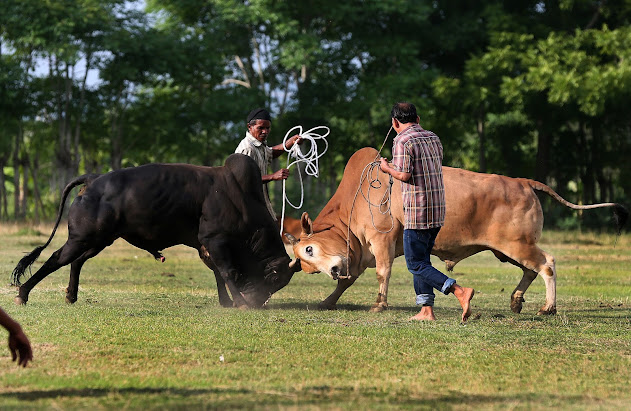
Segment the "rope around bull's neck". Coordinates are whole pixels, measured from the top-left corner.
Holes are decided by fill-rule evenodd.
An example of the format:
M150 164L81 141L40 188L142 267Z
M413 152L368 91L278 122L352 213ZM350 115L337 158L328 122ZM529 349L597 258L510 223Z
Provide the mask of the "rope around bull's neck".
M287 132L283 140L283 149L288 153L287 160L287 169L298 163L305 163L305 170L306 174L317 178L319 175L319 165L318 160L324 155L328 148L328 143L326 138L330 133L329 127L323 126L318 126L310 129L304 132L302 130L302 126L295 126ZM285 215L286 203L296 209L301 209L304 199L304 186L300 168L298 165L298 172L301 190L300 204L296 206L289 199L286 194L286 180L283 179L282 192L283 203L280 224L280 235L283 236L283 227ZM295 134L299 134L302 139L310 143L309 150L304 154L298 144L294 144L291 149L287 149L286 144L287 139ZM320 154L318 151L318 141L324 141L324 149ZM292 157L296 160L291 161Z

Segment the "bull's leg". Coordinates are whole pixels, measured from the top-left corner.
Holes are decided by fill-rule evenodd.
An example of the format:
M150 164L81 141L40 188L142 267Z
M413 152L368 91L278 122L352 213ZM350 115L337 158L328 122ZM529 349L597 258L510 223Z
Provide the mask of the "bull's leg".
M248 305L235 283L235 280L239 277L239 273L231 264L229 256L229 252L225 251L221 238L208 239L210 238L203 238L199 240L202 244L201 256L203 254L216 269L214 272L218 271L225 284L228 288L232 296L234 306L240 308L247 308Z
M233 307L234 304L227 290L225 281L223 279L218 273L214 272L216 280L218 293L218 297L221 307Z
M388 308L387 298L389 282L395 251L395 241L392 241L387 244L375 245L374 250L383 250L375 255L376 261L376 273L379 284L379 292L375 303L370 310L372 312L381 312Z
M538 273L543 278L546 288L546 301L537 314L541 315L556 314L556 273L554 257L535 246L524 248L523 244L521 248L512 253L505 253L510 259L513 264L521 267L524 271L524 276L515 290L512 295L511 302L511 309L516 312L517 308L521 309L520 306L523 299L523 295Z
M222 307L233 307L233 302L229 295L227 290L225 281L218 272L218 268L213 264L208 251L203 245L199 250L199 255L201 260L212 270L216 280L218 293L219 302Z
M84 253L71 264L69 283L66 289L66 302L73 305L77 300L80 272L83 265L87 260L97 255L101 251L106 247L104 246L90 249Z
M523 296L526 291L536 277L537 273L531 270L522 267L523 275L521 280L511 295L511 301L510 305L511 309L514 313L520 313L522 309L523 302L525 302Z
M77 243L67 242L61 248L54 252L51 256L30 279L20 286L18 294L15 298L15 303L20 305L25 304L28 300L29 294L33 287L34 287L47 276L53 272L75 260L85 252L85 248L81 247Z
M556 314L556 275L555 260L553 256L542 251L546 259L546 263L542 266L538 272L545 282L546 290L546 304L538 311L537 315L545 315Z
M337 286L333 293L326 298L326 299L319 303L318 308L325 310L335 310L337 302L346 289L350 287L355 281L358 277L351 277L348 279L342 279L338 280Z

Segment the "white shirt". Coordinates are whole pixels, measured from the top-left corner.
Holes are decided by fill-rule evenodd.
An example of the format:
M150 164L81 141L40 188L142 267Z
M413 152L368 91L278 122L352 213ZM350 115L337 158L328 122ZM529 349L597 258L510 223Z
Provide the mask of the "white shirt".
M271 164L272 158L272 149L252 136L249 132L246 132L245 138L241 140L234 153L238 153L246 155L252 158L258 166L262 175L267 175L268 166ZM276 221L276 214L269 198L267 184L263 184L263 193L268 210L274 219Z

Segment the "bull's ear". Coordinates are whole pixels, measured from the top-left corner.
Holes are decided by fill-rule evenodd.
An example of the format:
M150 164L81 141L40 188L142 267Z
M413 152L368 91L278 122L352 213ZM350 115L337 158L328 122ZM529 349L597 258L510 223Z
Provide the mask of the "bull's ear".
M312 222L307 212L304 212L301 217L301 222L302 230L303 234L309 235L313 234L312 223Z
M284 233L285 237L287 238L289 242L292 246L297 244L300 240L295 238L292 234L288 233Z

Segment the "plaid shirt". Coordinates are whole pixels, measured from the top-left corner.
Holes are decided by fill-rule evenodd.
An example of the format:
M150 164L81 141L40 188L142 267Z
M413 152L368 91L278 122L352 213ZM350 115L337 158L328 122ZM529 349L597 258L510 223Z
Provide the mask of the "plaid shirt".
M443 226L445 217L445 197L442 170L443 147L438 136L432 132L425 130L418 124L414 124L403 131L394 138L392 166L399 171L412 173L410 179L406 182L401 182L404 211L404 229L427 229Z

